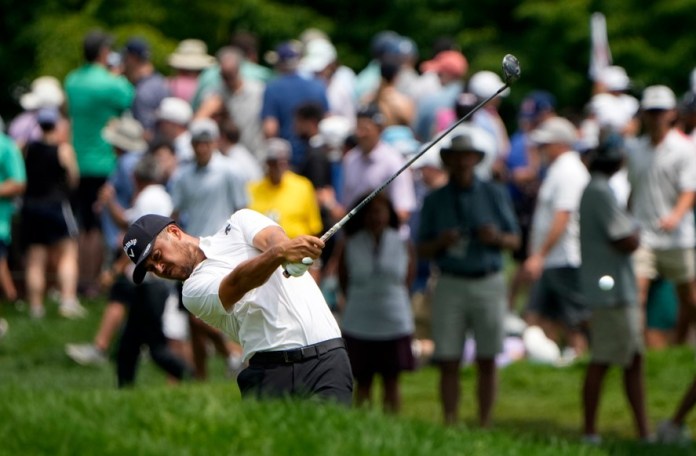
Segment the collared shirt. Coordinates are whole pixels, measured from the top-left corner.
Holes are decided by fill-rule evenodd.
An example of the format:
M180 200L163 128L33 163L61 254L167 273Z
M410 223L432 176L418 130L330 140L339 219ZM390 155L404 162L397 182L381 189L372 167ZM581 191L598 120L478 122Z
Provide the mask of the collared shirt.
M204 236L213 234L225 223L229 214L246 206L248 201L244 181L234 170L228 158L218 152L214 152L209 163L201 168L195 163L191 163L185 166L175 180L172 187L172 197L175 208L184 219L186 231L195 236Z
M249 185L249 193L250 199L249 208L265 215L280 225L285 231L287 235L291 238L301 235L319 235L323 227L316 194L314 188L309 180L290 171L286 171L282 177L279 185L273 185L267 177Z
M445 231L452 229L458 229L461 237L458 242L436 256L435 261L442 272L459 275L476 274L483 272L493 272L502 269L502 254L500 248L485 245L478 240L477 232L483 225L493 225L503 233L520 233L509 197L505 189L497 183L475 179L471 187L463 189L449 183L426 196L421 213L421 221L418 238L420 243L435 240Z
M201 238L200 246L206 257L195 269L183 285L183 302L186 308L201 319L224 332L243 346L244 360L248 360L256 351L273 351L293 349L340 337L340 330L314 279L308 274L298 277L285 278L279 266L267 282L245 294L228 312L223 307L218 292L222 279L242 263L261 254L253 245L253 238L265 228L277 225L271 220L252 210L244 209L233 214L214 236Z
M405 164L403 157L391 146L380 140L373 150L366 154L358 147L351 150L346 154L343 160L343 173L344 179L343 183L342 202L346 207L355 203L357 198L379 187ZM394 206L397 211L407 211L412 212L416 207L414 183L411 172L407 169L396 178L386 189Z
M692 211L687 211L675 230L669 232L659 229L659 220L672 212L681 193L696 190L696 147L687 137L673 128L659 145L653 146L648 137L644 136L627 144L629 149L627 160L628 175L632 190L631 203L631 211L641 225L641 243L648 247L658 249L681 248L692 248L696 243L696 235L694 227L694 216Z
M574 151L567 151L554 160L548 168L547 173L540 187L534 212L530 237L531 253L537 253L547 238L555 213L561 211L570 212L570 218L564 232L546 256L544 266L548 268L554 267L579 266L581 262L579 239L578 210L582 193L589 180L589 173L580 159L579 154Z
M65 82L65 89L69 116L72 122L72 138L81 177L86 176L106 177L114 170L116 163L116 158L111 145L105 142L101 135L101 131L110 119L120 116L123 112L131 106L134 95L134 87L123 77L117 77L108 72L106 68L98 64L86 64L67 75Z

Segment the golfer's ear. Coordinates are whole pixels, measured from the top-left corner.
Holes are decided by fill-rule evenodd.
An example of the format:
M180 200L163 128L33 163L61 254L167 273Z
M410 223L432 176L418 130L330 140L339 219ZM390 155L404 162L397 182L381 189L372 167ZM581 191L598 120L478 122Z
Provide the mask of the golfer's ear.
M171 224L166 227L167 232L171 235L179 239L181 238L183 233L181 229L175 224Z

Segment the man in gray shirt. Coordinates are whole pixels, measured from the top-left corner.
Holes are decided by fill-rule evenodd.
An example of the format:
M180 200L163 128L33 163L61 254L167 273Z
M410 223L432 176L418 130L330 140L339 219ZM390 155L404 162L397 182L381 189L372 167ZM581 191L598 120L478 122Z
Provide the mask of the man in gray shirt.
M601 440L596 432L596 417L602 383L608 369L612 364L623 367L625 392L631 407L639 436L644 439L648 436L643 375L643 341L637 287L631 256L639 244L639 226L620 205L609 184L609 179L621 166L624 154L624 144L620 135L613 134L608 136L592 154L590 163L591 179L583 193L580 204L580 241L582 262L580 267L581 289L591 313L589 323L591 360L587 370L583 391L584 425L584 437L589 443Z

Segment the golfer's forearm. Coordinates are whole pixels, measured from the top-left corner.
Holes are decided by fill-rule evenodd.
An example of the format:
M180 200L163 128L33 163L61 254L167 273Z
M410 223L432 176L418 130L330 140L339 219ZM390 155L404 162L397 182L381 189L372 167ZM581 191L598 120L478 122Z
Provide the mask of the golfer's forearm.
M283 262L284 258L282 253L282 249L274 247L256 257L242 263L223 279L220 285L218 292L219 296L224 308L228 311L248 292L264 284Z

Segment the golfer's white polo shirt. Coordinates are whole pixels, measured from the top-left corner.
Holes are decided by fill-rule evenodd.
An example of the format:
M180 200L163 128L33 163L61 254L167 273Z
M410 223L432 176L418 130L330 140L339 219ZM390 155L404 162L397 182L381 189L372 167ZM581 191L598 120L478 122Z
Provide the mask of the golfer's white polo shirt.
M212 236L201 238L200 246L207 258L196 267L183 286L183 303L189 311L211 325L220 329L243 346L245 361L258 351L273 351L297 348L340 337L340 330L313 278L308 274L298 277L284 278L281 266L276 270L265 284L249 292L227 312L219 299L218 292L222 279L241 263L261 254L253 245L253 238L264 228L277 225L270 219L252 210L244 209L236 212L228 219L228 223Z

